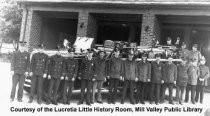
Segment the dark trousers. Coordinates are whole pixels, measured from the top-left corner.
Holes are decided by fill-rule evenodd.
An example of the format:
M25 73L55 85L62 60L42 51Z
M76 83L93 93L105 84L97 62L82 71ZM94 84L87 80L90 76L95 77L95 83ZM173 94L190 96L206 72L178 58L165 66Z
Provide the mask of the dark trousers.
M191 102L195 102L195 95L196 85L192 85L188 84L186 88L185 102L188 102L189 100L189 93L191 90Z
M31 79L31 83L30 94L30 99L32 99L33 100L35 92L36 89L37 91L37 96L38 100L41 100L42 98L43 84L44 79L43 78L42 76L34 75L33 76Z
M159 103L160 98L160 94L161 84L157 83L151 83L150 97L150 101L152 102L155 101L155 103Z
M91 80L83 79L81 81L81 93L80 102L82 102L83 103L85 95L85 89L87 89L86 92L86 103L90 103L91 93L92 81Z
M65 102L69 102L71 99L72 93L74 86L74 81L65 81L64 85L63 94L63 101Z
M195 101L198 102L199 100L199 95L200 97L200 103L203 103L204 91L204 86L202 85L197 85L196 90L196 94Z
M130 94L130 102L133 103L135 102L134 95L134 89L135 81L133 80L127 80L125 79L123 86L123 87L122 93L121 102L124 103L127 91L127 89L128 87L130 91L129 96Z
M173 93L173 83L164 83L162 87L163 87L162 90L161 99L162 103L165 99L165 92L168 87L169 90L169 102L173 102L173 95L172 97Z
M110 78L109 83L109 93L108 102L115 102L117 94L117 91L119 83L120 80L115 78Z
M60 81L60 78L51 78L50 82L49 83L48 95L49 99L57 102L57 93L60 83L61 79Z
M183 97L184 91L186 87L187 86L183 86L177 85L176 90L176 100L180 103L184 102L183 101Z
M18 90L17 97L20 101L21 100L23 96L23 90L25 78L26 77L22 74L14 74L12 78L12 88L10 98L13 99L15 98L16 88L17 84L20 84L18 86Z
M148 83L140 81L138 81L137 84L137 98L136 96L137 100L137 104L138 103L140 99L141 102L144 102L144 98L146 94L145 88L146 89Z

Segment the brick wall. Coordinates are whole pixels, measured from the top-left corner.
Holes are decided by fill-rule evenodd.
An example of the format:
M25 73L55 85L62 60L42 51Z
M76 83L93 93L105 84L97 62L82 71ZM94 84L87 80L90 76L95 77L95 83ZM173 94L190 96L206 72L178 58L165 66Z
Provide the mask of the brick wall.
M152 10L148 10L143 14L142 19L142 23L141 36L140 45L146 46L150 46L152 43L152 39L155 38L159 40L160 40L160 36L161 32L160 23L158 19L155 14L154 14Z

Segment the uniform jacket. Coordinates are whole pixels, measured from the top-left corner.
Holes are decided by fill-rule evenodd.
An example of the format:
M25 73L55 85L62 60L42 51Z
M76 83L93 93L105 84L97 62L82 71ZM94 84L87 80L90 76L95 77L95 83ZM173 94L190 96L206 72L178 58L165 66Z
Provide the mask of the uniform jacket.
M56 55L58 54L51 56L51 58L49 66L49 75L54 78L62 78L60 77L65 75L64 72L64 65L65 67L64 62L65 58L60 55Z
M175 80L176 82L177 76L177 68L175 64L174 63L168 64L170 63L165 63L163 67L162 73L163 77L164 83L174 83Z
M12 56L11 63L11 71L14 71L14 73L19 74L24 74L25 72L29 72L30 60L30 54L27 52L25 52L15 51Z
M122 69L123 67L122 76L127 80L135 80L135 79L138 75L138 71L136 62L135 61L135 60L130 61L130 60L127 59L123 65Z
M104 81L107 75L107 69L108 71L107 65L107 61L105 59L97 58L95 61L95 67L94 76L96 80Z
M207 79L208 79L210 75L209 74L209 68L205 65L201 65L199 66L200 74L199 78L204 79L204 81L200 81L198 78L198 82L197 85L199 85L208 86Z
M49 64L48 60L48 56L46 54L42 53L37 53L33 54L31 61L30 72L34 72L32 73L36 75L41 75L49 73L48 72L48 64Z
M64 66L64 70L63 73L64 71L66 78L67 76L69 81L70 80L73 78L76 78L78 71L78 61L76 59L72 58L67 58L66 60L65 58Z
M197 80L200 74L199 68L196 66L190 65L188 71L188 76L189 76L188 80L188 84L193 85L197 85Z
M110 59L109 62L109 69L108 73L110 77L111 78L115 78L120 79L120 76L122 76L123 68L122 70L123 67L121 58L116 58L114 57Z
M95 65L95 60L92 58L90 61L88 58L84 58L81 63L80 69L80 73L79 74L82 79L92 80L94 75Z
M188 81L188 71L189 65L188 64L182 65L184 64L178 64L177 67L177 85L182 86L186 86Z
M146 61L146 62L141 61L137 63L138 71L138 77L139 81L146 82L147 82L148 79L151 79L151 64L150 63Z
M156 62L152 62L151 65L151 81L152 83L156 83L161 84L162 78L162 73L163 63L161 62L159 62L159 64Z
M199 61L201 58L201 53L198 51L190 51L189 54L189 60L196 59L194 60Z

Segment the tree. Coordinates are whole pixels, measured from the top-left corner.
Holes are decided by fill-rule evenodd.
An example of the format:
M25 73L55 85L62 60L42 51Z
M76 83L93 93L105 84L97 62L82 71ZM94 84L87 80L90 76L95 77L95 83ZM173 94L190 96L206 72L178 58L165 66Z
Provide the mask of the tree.
M0 39L2 40L2 44L4 42L9 43L13 43L16 50L18 49L15 44L17 44L19 40L21 24L22 14L22 10L18 5L16 1L17 0L1 0L0 7Z

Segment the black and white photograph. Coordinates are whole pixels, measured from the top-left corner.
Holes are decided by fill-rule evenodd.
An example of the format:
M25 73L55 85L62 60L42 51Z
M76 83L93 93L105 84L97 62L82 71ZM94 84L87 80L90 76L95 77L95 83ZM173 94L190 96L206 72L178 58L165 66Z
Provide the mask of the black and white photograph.
M210 116L210 9L210 0L0 0L0 100L0 111L1 115L12 116L47 116L45 115L56 116L60 115L67 116L77 116L81 115L102 116L179 116Z

